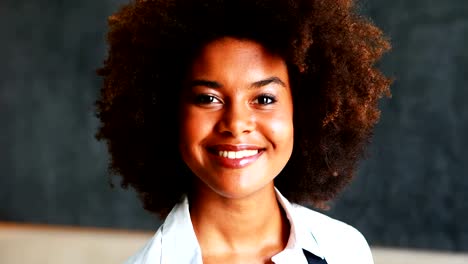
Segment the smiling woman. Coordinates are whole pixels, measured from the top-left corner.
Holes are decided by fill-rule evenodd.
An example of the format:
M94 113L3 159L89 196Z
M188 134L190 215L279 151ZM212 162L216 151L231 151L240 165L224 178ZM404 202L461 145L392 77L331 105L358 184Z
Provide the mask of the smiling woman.
M122 187L132 186L139 194L146 209L166 217L165 222L142 250L130 259L131 263L373 263L367 242L359 232L350 226L297 204L304 202L321 208L350 181L366 144L379 117L378 99L388 92L389 80L374 67L375 61L390 47L378 29L355 13L352 1L287 0L237 1L138 0L125 6L110 18L109 53L104 66L99 72L105 79L97 105L97 113L102 125L96 137L106 140L112 157L110 166L114 173L122 177Z
M192 85L184 89L185 96L181 104L181 126L180 141L182 158L194 174L204 183L199 186L208 186L210 190L224 197L237 198L248 196L265 188L273 190L273 180L285 166L290 157L293 146L293 107L286 64L280 57L271 55L260 45L252 41L223 38L206 45L194 61L186 79Z

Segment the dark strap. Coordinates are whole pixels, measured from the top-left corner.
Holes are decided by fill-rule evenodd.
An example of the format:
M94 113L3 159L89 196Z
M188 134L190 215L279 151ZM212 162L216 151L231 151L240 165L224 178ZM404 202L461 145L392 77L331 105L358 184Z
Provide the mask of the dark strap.
M327 262L326 260L319 257L303 249L303 252L307 260L308 264L327 264Z

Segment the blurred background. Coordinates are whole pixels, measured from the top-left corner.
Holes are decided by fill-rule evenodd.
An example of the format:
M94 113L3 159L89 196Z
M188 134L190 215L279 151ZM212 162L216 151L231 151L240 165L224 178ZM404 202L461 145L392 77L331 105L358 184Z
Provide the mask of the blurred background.
M101 83L94 70L101 66L106 54L105 34L107 29L106 17L117 10L124 0L85 0L75 1L53 0L0 0L0 162L0 220L5 230L13 230L25 224L46 228L53 226L83 228L93 234L96 229L137 234L143 243L158 227L161 222L158 218L144 211L132 190L122 191L115 180L116 188L110 188L107 168L108 156L105 144L94 139L98 124L94 114L94 105ZM468 0L365 0L360 2L361 13L370 17L391 39L393 48L378 65L385 73L395 79L392 89L393 98L381 100L382 115L369 150L369 158L361 163L357 178L332 205L332 209L326 213L356 227L363 233L372 247L439 252L458 255L468 253L468 103ZM0 231L0 242L12 239ZM130 251L141 246L137 243Z

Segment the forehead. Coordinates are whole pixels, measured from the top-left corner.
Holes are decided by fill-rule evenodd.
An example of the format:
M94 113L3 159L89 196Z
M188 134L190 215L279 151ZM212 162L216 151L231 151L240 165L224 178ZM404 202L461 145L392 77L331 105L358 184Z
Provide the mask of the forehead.
M287 73L286 63L281 57L270 52L266 48L260 44L250 40L238 39L226 37L208 43L202 48L193 61L191 68L191 75L217 75L227 73L236 74L238 78L241 75L258 75L257 78L263 78L263 75L280 75L284 78Z
M268 52L264 46L259 43L252 40L244 39L240 39L229 37L225 37L206 43L202 48L199 55L203 56L218 55L223 55L228 56L237 55L241 57L248 58L254 56L254 57L267 56L274 56Z

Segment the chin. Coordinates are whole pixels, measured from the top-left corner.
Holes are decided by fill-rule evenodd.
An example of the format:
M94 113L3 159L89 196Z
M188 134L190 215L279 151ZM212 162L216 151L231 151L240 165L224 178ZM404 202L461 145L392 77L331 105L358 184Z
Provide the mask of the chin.
M228 186L224 185L217 185L216 187L208 186L209 189L213 192L224 198L231 199L239 199L246 198L253 195L269 189L270 188L274 189L273 181L263 184L251 184L243 186L244 185L232 185Z

